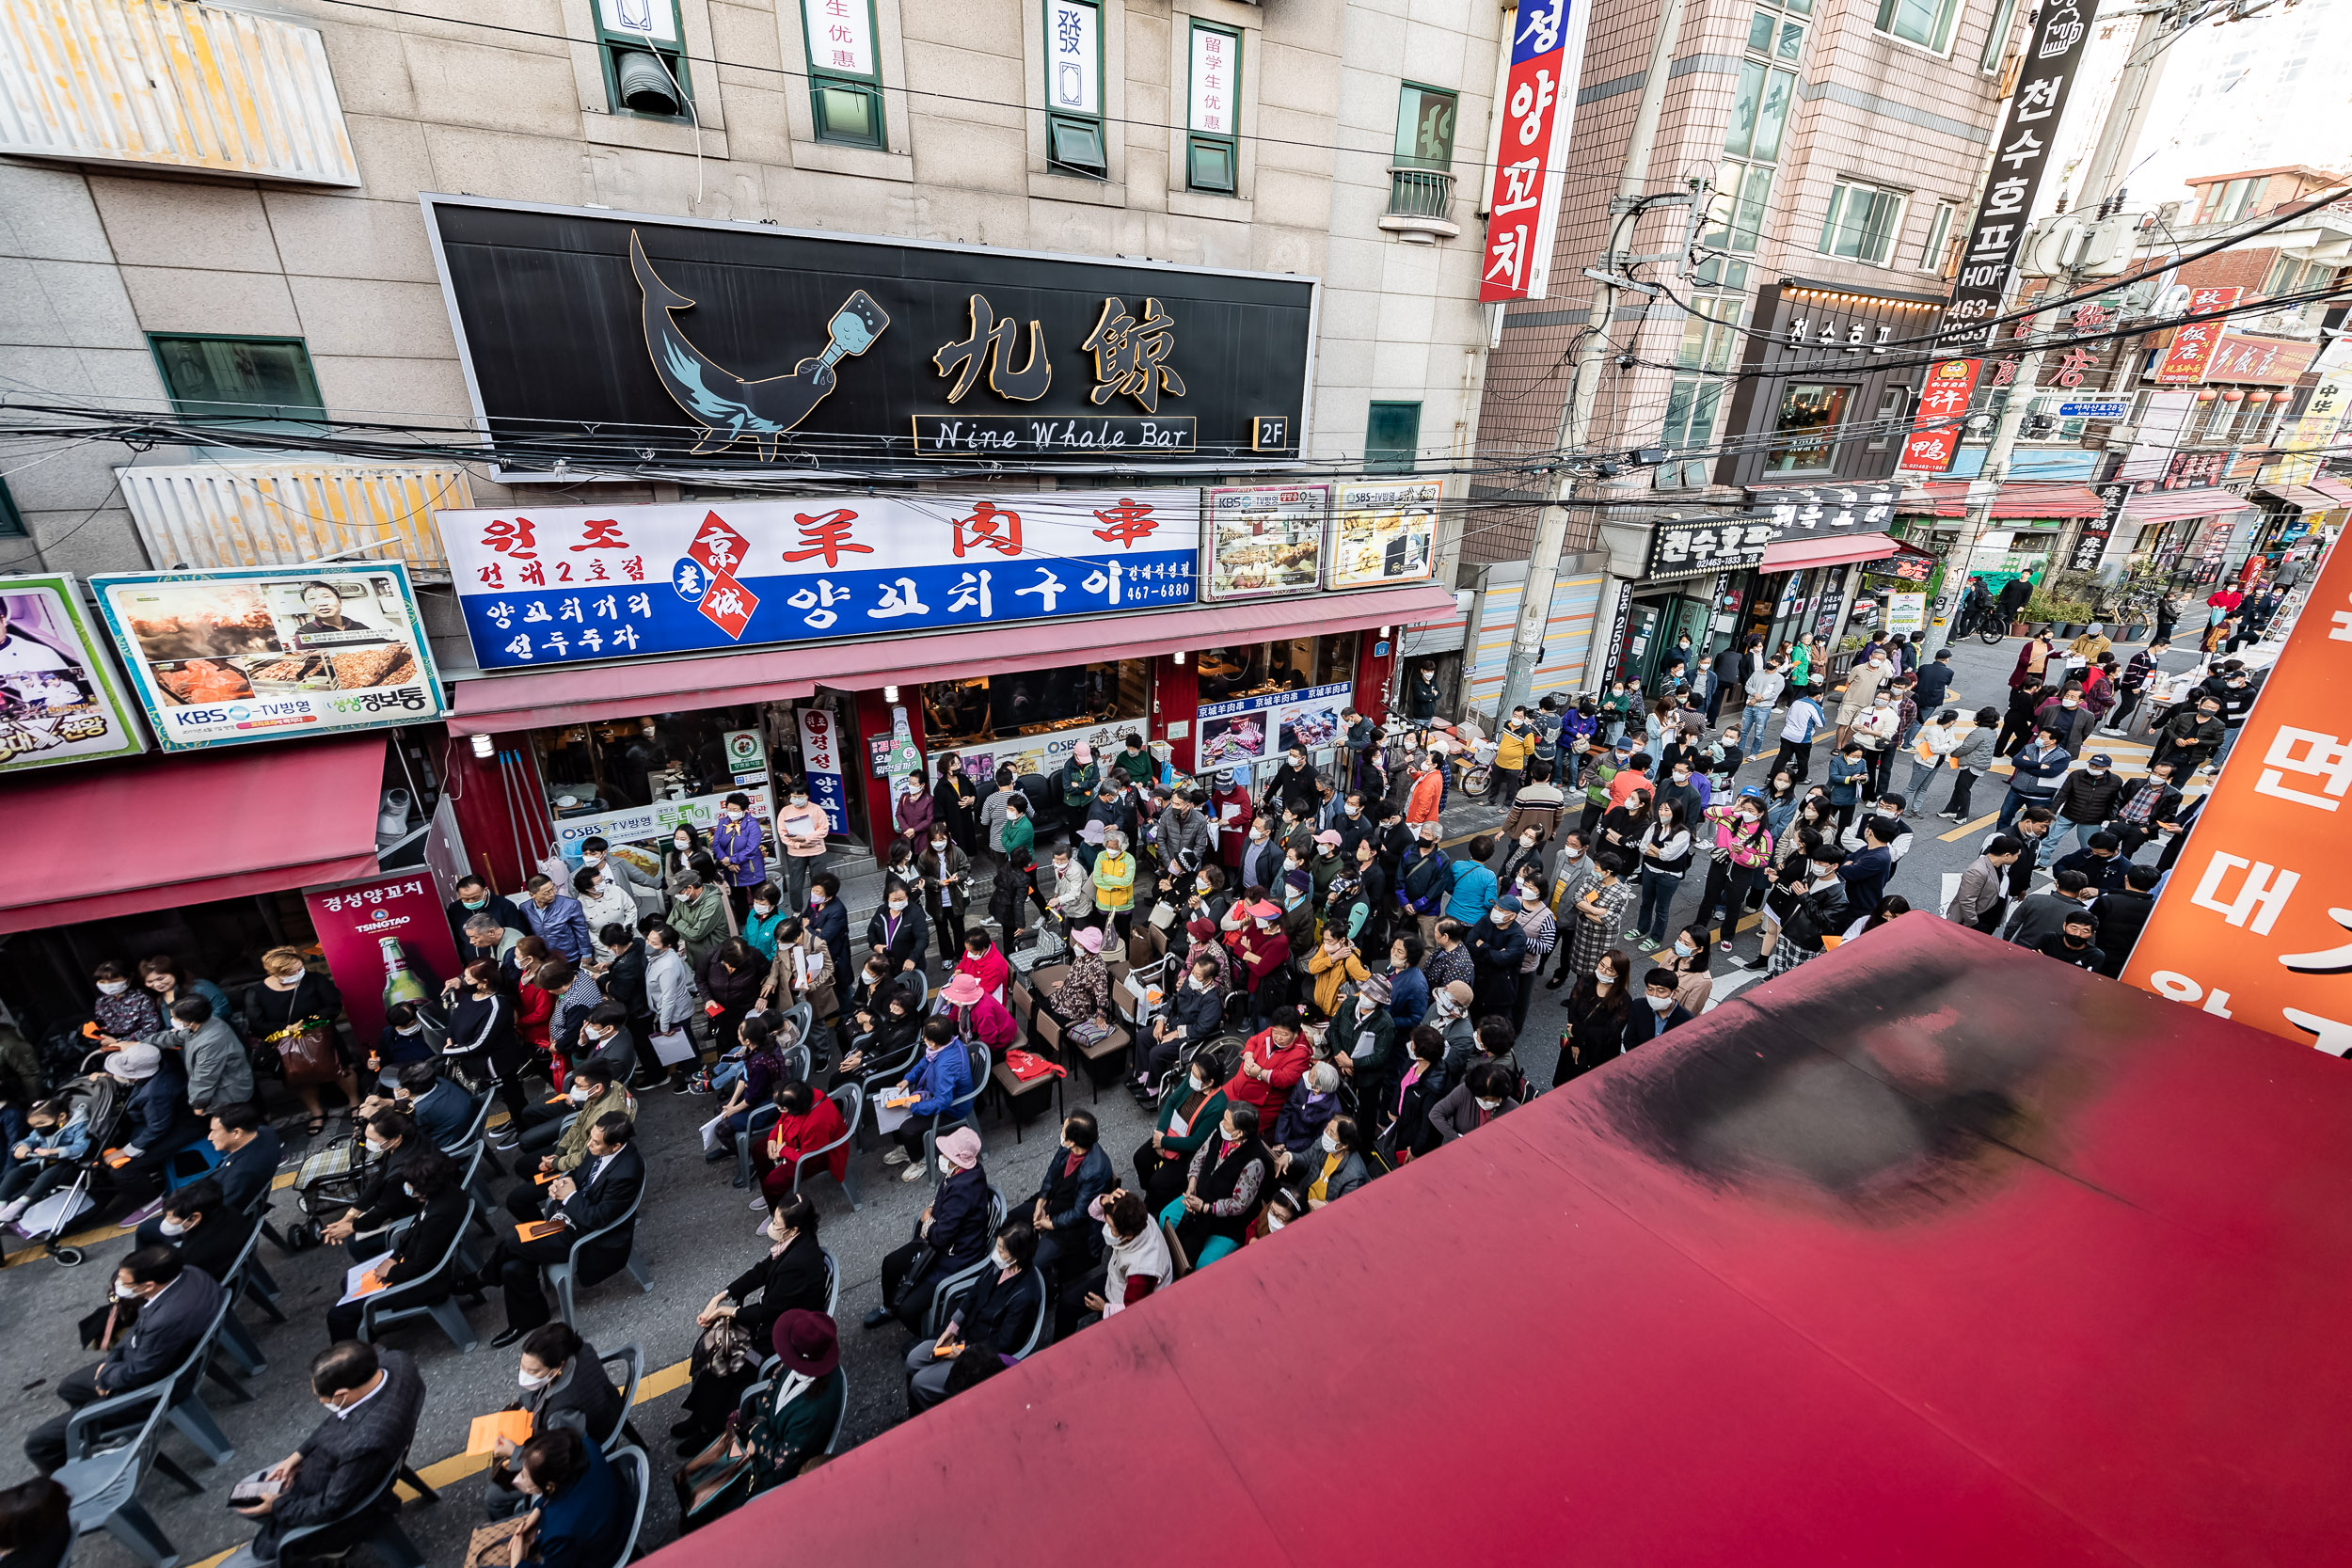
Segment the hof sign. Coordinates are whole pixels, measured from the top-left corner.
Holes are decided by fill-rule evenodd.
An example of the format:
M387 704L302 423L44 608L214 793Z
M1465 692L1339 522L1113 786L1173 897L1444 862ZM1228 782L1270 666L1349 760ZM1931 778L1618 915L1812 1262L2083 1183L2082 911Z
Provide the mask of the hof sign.
M1761 517L1708 515L1700 517L1661 519L1653 529L1644 576L1652 580L1693 578L1720 571L1748 569L1762 563L1765 549L1775 538L1771 521Z

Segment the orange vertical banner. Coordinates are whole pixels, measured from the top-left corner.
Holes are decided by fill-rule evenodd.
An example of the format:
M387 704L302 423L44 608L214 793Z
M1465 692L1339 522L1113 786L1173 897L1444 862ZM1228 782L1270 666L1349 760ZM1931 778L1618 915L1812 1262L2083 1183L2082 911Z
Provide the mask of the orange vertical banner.
M2352 1048L2352 553L2339 543L2328 551L2310 594L2174 866L2122 975L2127 983L2341 1056Z

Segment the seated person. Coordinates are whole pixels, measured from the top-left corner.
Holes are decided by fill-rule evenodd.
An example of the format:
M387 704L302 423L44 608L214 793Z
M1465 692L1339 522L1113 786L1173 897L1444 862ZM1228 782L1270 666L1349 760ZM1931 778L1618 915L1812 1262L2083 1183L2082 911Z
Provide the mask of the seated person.
M920 1160L925 1135L938 1117L973 1091L969 1058L949 1022L935 1017L922 1025L923 1053L898 1085L876 1091L877 1101L914 1099L903 1121L892 1131L897 1147L885 1153L883 1164L906 1165L901 1180L915 1180L925 1176Z
M354 1514L403 1462L414 1439L425 1387L407 1354L352 1340L331 1345L310 1362L310 1386L329 1414L296 1450L264 1474L282 1488L273 1497L236 1511L262 1523L259 1535L229 1557L222 1568L247 1568L278 1560L278 1543L291 1530L337 1521L334 1527L299 1544L302 1556L340 1557L375 1533L380 1518L373 1511Z
M1072 1278L1058 1291L1056 1340L1089 1323L1120 1312L1172 1280L1173 1266L1164 1232L1152 1220L1144 1199L1132 1190L1119 1189L1100 1195L1089 1207L1089 1217L1102 1225L1104 1263L1090 1273Z
M1021 1040L1021 1027L1001 1001L992 995L975 975L959 972L943 989L935 1011L952 1023L960 1037L979 1041L996 1057Z
M209 1119L209 1142L224 1156L210 1177L221 1188L226 1204L242 1211L258 1212L272 1190L283 1152L281 1136L262 1116L257 1105L248 1103L215 1106Z
M865 1074L905 1058L914 1047L925 1022L917 1012L914 999L910 992L890 990L879 1008L860 1008L853 1011L851 1049L842 1059L827 1085L828 1090L861 1081Z
M1027 1344L1044 1301L1043 1284L1034 1262L1038 1235L1025 1218L1009 1219L996 1232L993 1260L956 1307L937 1338L917 1342L907 1354L910 1416L918 1415L945 1399L953 1360L977 1344L996 1346L1009 1363L1013 1353Z
M428 1024L445 1041L447 1031L446 1016L434 1004L404 1001L389 1006L375 1047L365 1064L372 1075L368 1082L388 1088L396 1084L402 1069L414 1065L434 1063L439 1054L435 1038L429 1037Z
M1147 1094L1154 1091L1184 1049L1214 1037L1223 1027L1224 991L1220 982L1220 966L1216 958L1204 952L1194 958L1183 981L1168 999L1168 1006L1152 1017L1152 1042L1144 1049L1136 1085Z
M846 1180L850 1149L846 1140L849 1130L838 1104L829 1097L818 1096L804 1080L789 1080L778 1085L773 1099L780 1116L752 1154L758 1172L763 1201L771 1206L794 1191L795 1170L817 1150L831 1146L825 1166L837 1183Z
M519 1135L517 1168L525 1174L564 1175L584 1161L588 1130L602 1117L614 1114L634 1119L638 1104L621 1078L628 1069L593 1059L571 1073L565 1093L570 1114L567 1121L551 1120L528 1129Z
M1204 1141L1192 1158L1183 1194L1161 1212L1161 1221L1174 1228L1178 1250L1184 1259L1200 1259L1210 1241L1219 1238L1237 1244L1258 1208L1262 1190L1268 1184L1272 1158L1258 1134L1260 1117L1254 1105L1232 1101L1228 1086L1229 1102L1216 1136Z
M1340 1073L1329 1061L1315 1061L1295 1084L1279 1115L1271 1148L1278 1175L1286 1175L1293 1164L1316 1145L1324 1130L1338 1110Z
M516 1488L530 1497L532 1514L516 1568L599 1568L615 1560L636 1513L634 1501L598 1449L566 1427L557 1427L532 1437L520 1450Z
M724 1360L697 1358L698 1367L684 1402L685 1417L671 1429L681 1455L693 1454L715 1438L760 1372L757 1347L769 1341L779 1320L796 1310L822 1314L831 1297L831 1281L818 1238L818 1212L806 1196L791 1196L774 1204L764 1236L768 1244L762 1256L709 1301L694 1322L704 1331L727 1319L743 1334L739 1355Z
M738 1030L743 1050L741 1077L736 1081L719 1113L718 1148L712 1158L732 1158L736 1139L746 1132L755 1108L770 1101L777 1085L798 1070L796 1063L789 1065L783 1052L789 1036L780 1036L776 1027L764 1018L746 1019Z
M562 1426L598 1445L623 1418L621 1397L594 1351L569 1324L553 1321L534 1330L521 1342L517 1378L522 1396L504 1408L532 1416L532 1437ZM507 1517L526 1507L528 1499L515 1486L515 1466L521 1447L501 1436L496 1440L485 1484L485 1512L492 1519Z
M23 1445L28 1461L45 1477L62 1466L69 1458L67 1436L72 1410L156 1382L178 1369L211 1325L223 1295L219 1284L200 1270L187 1267L176 1250L165 1244L134 1249L116 1272L113 1290L117 1298L138 1305L137 1321L100 1364L68 1373L56 1381L54 1393L71 1408L34 1428Z
M94 1149L94 1134L88 1120L89 1096L72 1100L58 1098L37 1102L26 1110L27 1134L10 1149L14 1161L0 1175L0 1227L10 1223L60 1187L71 1184Z
M405 1196L419 1206L415 1220L401 1230L369 1272L387 1288L425 1277L441 1263L467 1221L469 1200L461 1184L462 1168L437 1150L425 1149L409 1161L401 1172ZM334 1304L327 1309L326 1327L331 1341L356 1338L362 1321L365 1299ZM453 1264L451 1276L402 1298L403 1306L428 1306L447 1299L456 1284Z
M224 1283L260 1223L259 1217L229 1206L217 1182L209 1177L191 1183L167 1196L158 1214L142 1223L134 1235L135 1247L167 1244L176 1248L185 1263L201 1269L217 1283Z
M634 1146L635 1127L629 1117L608 1113L589 1127L585 1160L570 1173L553 1178L546 1188L526 1195L519 1186L507 1202L512 1211L520 1199L564 1229L527 1241L510 1227L499 1237L492 1257L476 1276L453 1282L455 1288L481 1290L495 1282L502 1285L508 1326L491 1341L497 1349L516 1342L552 1316L540 1277L543 1265L567 1261L580 1239L612 1227L597 1244L584 1250L577 1260L580 1281L591 1284L624 1267L633 1245L634 1226L618 1223L634 1209L643 1192L645 1173L643 1158Z
M1295 1222L1308 1211L1305 1200L1292 1188L1279 1185L1273 1188L1258 1216L1235 1239L1217 1235L1206 1243L1195 1268L1202 1268L1243 1246L1254 1243Z
M1216 1054L1203 1051L1189 1065L1184 1087L1167 1094L1160 1104L1154 1133L1134 1152L1133 1163L1148 1207L1155 1214L1181 1196L1194 1153L1218 1130L1228 1103L1222 1086L1225 1075Z
M347 1246L354 1260L375 1256L389 1245L382 1234L393 1222L418 1212L419 1204L407 1196L404 1186L407 1165L427 1153L436 1153L406 1115L394 1111L379 1112L365 1123L364 1145L369 1161L344 1184L328 1191L326 1182L304 1195L314 1213L341 1209L341 1213L319 1227L322 1242ZM348 1198L335 1197L348 1185Z
M833 1319L817 1310L796 1308L778 1316L767 1343L780 1363L775 1374L725 1448L679 1469L675 1479L679 1499L682 1530L690 1530L730 1511L746 1499L798 1476L829 1447L846 1407L847 1379L840 1370L837 1330ZM748 1454L750 1465L737 1466Z
M103 1187L109 1196L87 1219L92 1224L110 1214L135 1210L151 1201L162 1190L172 1157L202 1134L204 1125L188 1109L186 1078L176 1056L167 1056L150 1043L127 1044L106 1054L99 1069L129 1092L115 1134L127 1160L121 1166L98 1166L92 1184Z
M471 1130L481 1102L461 1085L440 1074L435 1062L421 1062L405 1065L398 1072L394 1099L399 1108L406 1110L430 1141L445 1151L452 1151Z
M866 1314L862 1322L870 1330L897 1316L911 1330L920 1329L935 1282L979 1260L988 1248L991 1200L979 1133L961 1125L938 1136L937 1155L943 1178L919 1219L914 1241L885 1255L881 1263L882 1305Z

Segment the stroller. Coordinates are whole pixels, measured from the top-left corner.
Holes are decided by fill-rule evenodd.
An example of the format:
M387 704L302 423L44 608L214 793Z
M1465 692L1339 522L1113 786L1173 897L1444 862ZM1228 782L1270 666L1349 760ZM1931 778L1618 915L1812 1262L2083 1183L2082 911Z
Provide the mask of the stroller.
M60 1240L78 1219L98 1207L90 1192L97 1168L108 1148L115 1147L128 1106L128 1094L112 1077L94 1073L67 1082L56 1097L80 1104L92 1133L90 1151L80 1163L71 1182L24 1211L15 1222L16 1228L64 1267L78 1266L84 1259L84 1249L62 1244Z

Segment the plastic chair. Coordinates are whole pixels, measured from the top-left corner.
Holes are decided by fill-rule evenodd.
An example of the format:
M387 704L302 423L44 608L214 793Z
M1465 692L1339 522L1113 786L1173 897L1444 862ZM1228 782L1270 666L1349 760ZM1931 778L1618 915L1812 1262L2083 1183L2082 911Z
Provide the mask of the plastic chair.
M499 1211L499 1198L490 1184L491 1174L503 1174L502 1168L491 1154L486 1142L476 1142L469 1152L454 1157L466 1160L464 1172L459 1184L475 1205L470 1223L479 1223L485 1234L495 1239L498 1231L488 1216Z
M441 1147L442 1152L453 1159L461 1157L466 1149L484 1141L487 1120L496 1102L496 1096L486 1092L478 1096L478 1103L471 1122L463 1133Z
M1008 1352L1016 1362L1025 1359L1040 1347L1053 1305L1053 1291L1041 1290L1035 1318L1030 1330L1019 1350Z
M631 1342L617 1350L598 1356L599 1363L609 1368L614 1362L623 1363L624 1377L613 1380L620 1386L620 1412L612 1429L599 1439L598 1447L611 1458L630 1432L630 1416L644 1371L644 1354L639 1344Z
M204 1178L219 1165L225 1156L206 1139L199 1138L175 1151L170 1157L165 1173L167 1192L175 1191Z
M178 1368L154 1383L83 1405L72 1414L66 1433L69 1458L87 1459L101 1443L119 1434L131 1424L125 1418L152 1401L162 1402L165 1418L197 1448L208 1465L219 1465L234 1455L235 1449L202 1400L202 1386L209 1370L242 1402L251 1402L252 1396L230 1373L213 1370L210 1364L224 1323L233 1307L234 1298L224 1291L215 1317ZM159 1467L173 1468L159 1456Z
M151 1407L134 1440L106 1451L70 1461L53 1475L70 1496L70 1523L77 1535L103 1528L149 1568L176 1568L182 1556L136 1497L149 1465L161 1470L193 1496L203 1490L182 1467L160 1451L161 1435L170 1405L151 1388L136 1391L151 1395Z
M246 1278L262 1237L262 1227L257 1224L221 1283L232 1305L243 1295L253 1294L275 1323L286 1323L285 1315L278 1308L273 1294L262 1294ZM259 1376L267 1370L267 1362L252 1334L232 1309L224 1321L221 1333L221 1349L236 1363L243 1376Z
M889 1061L869 1064L855 1081L860 1090L863 1103L871 1106L879 1089L895 1085L902 1080L921 1054L922 1042L919 1035L900 1056ZM855 1124L860 1136L859 1148L863 1150L872 1148L862 1122ZM872 1036L862 1036L851 1043L851 1053L860 1052Z
M635 1556L637 1540L642 1530L650 1490L651 1465L644 1449L632 1445L611 1453L608 1458L614 1470L635 1493L635 1502L632 1520L625 1539L609 1568L626 1568Z
M986 1046L967 1040L964 1044L969 1082L966 1091L932 1116L932 1123L924 1134L924 1157L935 1186L945 1180L936 1165L937 1140L941 1132L968 1125L977 1135L980 1132L976 1116L967 1114L991 1086L991 1057Z
M803 1157L794 1164L791 1192L798 1195L804 1178L814 1175L828 1177L832 1174L827 1161L832 1151L850 1142L863 1120L864 1094L857 1084L849 1084L831 1091L829 1095L840 1111L846 1130L841 1136ZM857 1193L854 1163L846 1164L839 1185L856 1212L862 1208Z
M575 1241L564 1262L543 1265L543 1274L558 1303L558 1314L564 1322L577 1329L574 1307L579 1261L584 1250L625 1227L630 1227L631 1245L622 1266L647 1294L654 1289L648 1272L638 1258L633 1243L633 1225L644 1201L644 1190L642 1185L637 1198L620 1218L597 1231L590 1232ZM603 1276L587 1284L600 1283Z
M824 1311L827 1317L836 1317L840 1290L840 1270L836 1259L830 1250L820 1247L820 1253L824 1260L828 1276L828 1297Z
M925 1313L925 1338L936 1338L945 1317L944 1305L976 1283L981 1271L993 1265L991 1255L984 1252L977 1261L941 1278L932 1288L932 1299ZM1003 1225L1008 1212L1006 1200L999 1190L992 1186L990 1190L990 1212L988 1227L991 1237Z
M814 1024L813 1006L804 999L785 1011L782 1022L794 1027L797 1040L803 1045L807 1045Z
M758 1139L780 1119L781 1112L777 1105L771 1101L752 1107L745 1130L735 1136L737 1173L732 1185L739 1190L750 1185L751 1168L751 1150Z
M405 1453L400 1464L390 1468L382 1481L360 1503L335 1518L291 1530L279 1539L280 1561L299 1560L287 1550L303 1540L374 1515L374 1528L363 1539L391 1568L424 1568L425 1558L397 1522L396 1511L379 1507L397 1483L413 1474ZM421 1496L437 1501L437 1495L425 1488Z
M442 1280L454 1270L469 1229L479 1208L469 1199L469 1210L446 1252L424 1275L390 1286L365 1299L357 1337L363 1342L373 1342L382 1329L421 1317L430 1317L462 1354L473 1351L478 1342L467 1318L452 1295L429 1304L418 1299L437 1280Z

